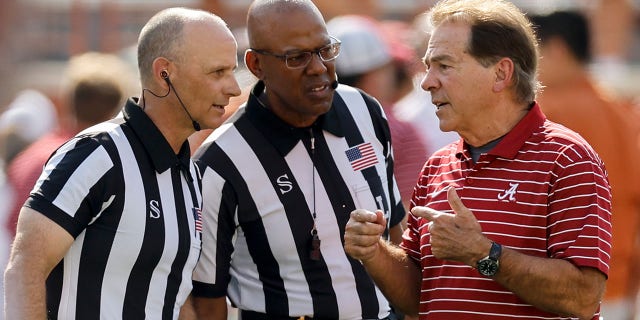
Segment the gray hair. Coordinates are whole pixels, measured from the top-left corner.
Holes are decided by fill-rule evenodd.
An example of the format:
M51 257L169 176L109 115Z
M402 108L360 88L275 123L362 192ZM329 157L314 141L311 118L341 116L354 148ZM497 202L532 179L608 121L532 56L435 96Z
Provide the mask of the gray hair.
M513 4L507 1L501 0L488 1L484 0L442 0L428 12L432 28L448 21L463 21L471 26L471 34L467 48L470 55L485 67L495 63L505 56L514 61L514 87L517 101L521 103L531 103L540 89L540 84L537 79L538 43L531 23L522 11Z
M168 59L180 62L184 55L180 51L183 45L183 31L185 24L192 22L203 21L211 19L226 27L226 23L218 16L209 12L202 10L179 7L163 9L152 17L141 30L138 40L138 66L141 79L143 83L151 77L153 61L159 57L164 57Z

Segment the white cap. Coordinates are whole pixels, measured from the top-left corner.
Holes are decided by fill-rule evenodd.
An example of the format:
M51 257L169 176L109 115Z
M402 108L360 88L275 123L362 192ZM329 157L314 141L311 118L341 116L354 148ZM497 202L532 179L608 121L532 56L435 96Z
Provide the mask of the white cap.
M38 91L29 89L20 92L7 108L0 116L0 131L10 130L17 134L26 141L32 142L41 136L50 131L55 127L57 119L56 111L52 102L44 95Z
M386 45L374 21L366 17L353 15L337 16L327 23L327 29L329 34L337 38L342 42L341 47L340 54L336 60L336 71L339 76L352 76L362 74L380 67L390 62L392 58Z

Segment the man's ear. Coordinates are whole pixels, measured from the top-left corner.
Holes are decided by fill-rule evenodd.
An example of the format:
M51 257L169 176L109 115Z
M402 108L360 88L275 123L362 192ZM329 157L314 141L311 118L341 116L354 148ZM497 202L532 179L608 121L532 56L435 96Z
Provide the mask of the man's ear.
M153 61L152 65L153 75L153 79L160 84L163 88L168 85L165 79L162 75L167 73L167 76L172 73L171 64L169 60L163 57L158 57Z
M515 65L512 59L505 57L498 61L494 67L495 73L495 79L493 87L494 92L498 92L510 87L514 79Z
M262 76L263 75L260 63L260 60L257 54L250 49L248 49L245 53L244 60L245 58L245 64L254 76L263 81Z

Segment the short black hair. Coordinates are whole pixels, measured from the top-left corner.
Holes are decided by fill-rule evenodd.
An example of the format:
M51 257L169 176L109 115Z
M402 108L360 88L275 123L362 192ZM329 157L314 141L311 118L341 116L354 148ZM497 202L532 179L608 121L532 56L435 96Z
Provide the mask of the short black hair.
M585 64L589 62L592 55L591 50L590 31L589 24L586 17L580 11L557 11L546 15L532 15L530 18L537 32L540 43L543 44L551 38L558 38L565 42L572 53L581 63Z

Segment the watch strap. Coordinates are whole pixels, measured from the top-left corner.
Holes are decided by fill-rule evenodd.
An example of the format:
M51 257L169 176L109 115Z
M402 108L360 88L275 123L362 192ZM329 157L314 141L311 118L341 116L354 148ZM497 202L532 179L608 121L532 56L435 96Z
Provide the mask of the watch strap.
M498 261L502 253L502 246L499 244L495 242L492 242L491 248L489 254L489 258L495 261Z

